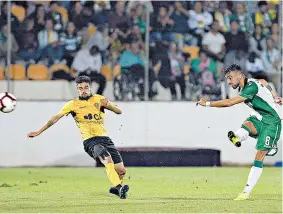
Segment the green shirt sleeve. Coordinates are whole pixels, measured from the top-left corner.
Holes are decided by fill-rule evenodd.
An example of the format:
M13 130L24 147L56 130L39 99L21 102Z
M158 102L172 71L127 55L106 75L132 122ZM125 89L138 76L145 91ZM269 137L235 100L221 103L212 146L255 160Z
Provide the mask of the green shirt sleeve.
M256 83L251 81L249 82L248 82L246 86L245 85L240 94L240 96L241 96L248 99L253 99L253 98L258 92L258 87Z

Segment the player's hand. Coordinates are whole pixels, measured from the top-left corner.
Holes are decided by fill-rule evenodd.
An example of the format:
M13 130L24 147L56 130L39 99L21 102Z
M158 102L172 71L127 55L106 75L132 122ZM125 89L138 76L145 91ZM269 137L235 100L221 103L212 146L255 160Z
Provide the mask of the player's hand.
M108 107L110 103L110 101L106 98L105 98L101 100L101 106L104 107Z
M205 106L206 106L206 101L208 101L204 98L201 98L200 101L199 100L196 104L198 107L198 105Z
M283 101L283 98L279 97L276 97L275 100L276 103L280 105L282 105Z
M32 132L28 133L27 137L30 138L31 138L35 137L39 135L39 132Z

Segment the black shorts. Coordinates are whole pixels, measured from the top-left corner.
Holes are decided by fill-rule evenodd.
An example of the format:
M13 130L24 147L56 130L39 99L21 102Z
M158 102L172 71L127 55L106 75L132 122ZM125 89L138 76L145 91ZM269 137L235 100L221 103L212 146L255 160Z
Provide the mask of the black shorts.
M123 162L122 158L119 152L112 141L109 137L94 137L84 141L84 149L86 153L87 153L93 158L97 160L99 160L98 156L99 156L102 150L102 149L106 149L110 154L114 163L115 164Z

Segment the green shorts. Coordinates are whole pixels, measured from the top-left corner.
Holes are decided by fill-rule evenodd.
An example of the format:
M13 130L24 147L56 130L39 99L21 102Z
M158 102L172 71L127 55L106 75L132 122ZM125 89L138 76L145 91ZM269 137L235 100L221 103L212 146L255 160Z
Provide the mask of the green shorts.
M257 135L256 136L250 135L252 137L257 139L256 149L262 151L268 151L268 152L272 149L277 148L277 144L280 137L281 131L281 121L278 122L274 124L266 124L259 120L255 116L251 116L244 121L246 122L252 122L257 131ZM250 131L248 127L242 124L242 128L246 129L250 133Z

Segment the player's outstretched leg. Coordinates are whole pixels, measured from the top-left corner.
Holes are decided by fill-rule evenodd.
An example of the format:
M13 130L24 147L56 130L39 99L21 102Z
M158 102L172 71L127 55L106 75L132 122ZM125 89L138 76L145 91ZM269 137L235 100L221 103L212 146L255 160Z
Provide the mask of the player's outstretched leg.
M127 195L128 190L129 192L129 187L130 186L126 185L123 186L118 174L115 169L113 161L110 154L106 151L108 150L104 150L100 153L102 154L99 156L100 161L104 164L106 169L107 175L110 181L118 191L119 194L118 194L121 199L126 199Z
M249 136L256 136L257 134L257 132L255 128L253 123L249 121L247 121L243 123L242 127L235 132L231 131L228 132L228 137L231 142L237 147L239 147L241 146L241 142L245 141Z
M240 147L241 145L241 143L239 139L233 131L229 131L228 133L228 137L231 142L237 147Z
M242 128L238 129L235 133L233 131L229 131L228 133L228 137L231 142L237 147L240 147L241 146L241 142L245 140L249 137L249 133L246 129Z
M118 174L121 181L123 184L123 180L127 170L126 169L124 166L123 162L119 162L121 163L116 163L115 165L115 169ZM112 187L109 189L109 193L116 195L120 196L119 195L119 191L116 189L118 188Z
M258 181L262 173L263 167L263 161L267 153L267 151L259 151L259 150L256 152L256 156L252 167L250 171L246 185L242 193L239 194L237 198L233 199L237 201L241 200L245 200L249 199L250 194L253 189Z

